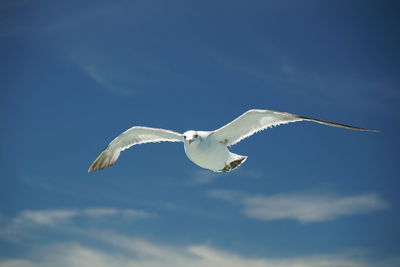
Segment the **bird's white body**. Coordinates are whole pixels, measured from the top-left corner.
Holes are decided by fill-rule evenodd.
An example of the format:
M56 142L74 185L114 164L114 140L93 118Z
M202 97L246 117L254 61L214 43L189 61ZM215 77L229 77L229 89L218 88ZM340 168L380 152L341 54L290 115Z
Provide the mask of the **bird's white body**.
M185 141L184 146L185 152L188 158L193 162L199 166L203 168L212 170L217 172L224 171L228 171L235 168L234 167L229 166L231 162L242 159L242 163L248 157L241 156L230 152L224 143L216 139L211 131L187 131L184 135L188 140L192 140L196 134L199 141L194 141L189 143L189 141ZM236 167L241 164L238 164Z
M330 126L361 131L375 131L366 129L301 116L289 113L269 110L260 110L254 109L246 112L231 122L216 130L212 131L188 131L182 134L170 130L138 126L135 126L127 130L114 139L99 155L89 168L89 172L99 170L110 166L114 164L122 151L134 145L155 142L184 142L185 153L191 161L201 167L215 171L227 172L236 168L242 164L248 157L231 153L227 148L254 134L270 127L297 121L310 121Z

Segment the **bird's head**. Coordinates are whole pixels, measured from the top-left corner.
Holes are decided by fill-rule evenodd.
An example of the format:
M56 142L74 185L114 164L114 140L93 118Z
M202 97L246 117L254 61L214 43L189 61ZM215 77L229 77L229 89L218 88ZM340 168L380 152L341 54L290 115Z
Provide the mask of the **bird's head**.
M201 138L198 132L196 131L190 130L183 133L184 142L189 144L189 145L199 143Z

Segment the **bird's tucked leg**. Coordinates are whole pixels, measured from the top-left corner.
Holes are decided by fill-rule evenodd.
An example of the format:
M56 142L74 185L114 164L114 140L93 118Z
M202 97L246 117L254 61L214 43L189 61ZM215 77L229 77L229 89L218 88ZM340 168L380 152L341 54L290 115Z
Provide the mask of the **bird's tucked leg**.
M243 157L236 160L232 161L228 164L226 164L224 168L218 171L223 172L228 172L236 168L242 164L247 158L248 157L243 156Z

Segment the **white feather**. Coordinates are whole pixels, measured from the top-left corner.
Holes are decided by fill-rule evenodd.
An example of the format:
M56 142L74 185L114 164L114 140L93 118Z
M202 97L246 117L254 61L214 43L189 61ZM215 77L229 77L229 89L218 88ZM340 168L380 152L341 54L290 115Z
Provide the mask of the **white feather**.
M129 148L134 145L147 143L162 142L166 141L173 142L183 142L182 134L172 131L163 129L146 127L139 126L135 126L127 130L113 140L103 151L90 166L88 171L91 172L105 168L110 166L114 164L118 158L121 151Z
M301 116L294 114L269 110L252 109L246 112L231 122L220 128L214 131L215 138L228 146L231 146L252 135L258 132L266 129L270 127L288 123L306 120L335 127L346 128L346 129L362 131L370 131L374 132L376 131L335 123Z

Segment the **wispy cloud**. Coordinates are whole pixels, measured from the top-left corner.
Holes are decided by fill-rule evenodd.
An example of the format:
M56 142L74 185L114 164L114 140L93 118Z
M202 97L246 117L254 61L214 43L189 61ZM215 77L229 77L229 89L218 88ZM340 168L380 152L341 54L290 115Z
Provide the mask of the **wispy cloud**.
M37 248L33 257L26 255L20 258L0 259L0 265L6 267L23 267L73 266L80 267L95 266L100 267L105 266L109 267L116 266L167 267L204 267L237 267L241 266L254 267L276 267L287 266L310 267L365 267L374 266L391 267L398 266L400 259L395 258L373 261L362 255L352 253L334 254L326 254L281 258L249 257L236 253L216 248L209 245L198 245L194 244L179 246L159 243L111 233L97 231L89 234L99 243L106 245L107 249L93 245L84 245L80 243L55 243Z
M193 173L189 179L188 182L189 185L200 185L209 184L219 180L219 178L227 177L227 174L220 173L216 172L212 172L207 170L200 169L193 172ZM257 170L241 169L239 169L234 172L229 173L227 179L231 179L232 176L247 179L258 179L262 177L263 177L263 173Z
M112 92L113 92L125 95L129 95L133 93L133 89L132 87L133 83L131 79L133 75L123 75L119 74L118 77L115 75L113 75L113 71L109 70L110 71L103 71L98 67L93 66L95 65L83 65L79 67L81 67L82 71L90 77L94 81L100 86Z
M24 210L20 212L13 218L8 218L0 215L0 239L19 241L32 233L33 229L51 229L55 231L62 229L66 231L67 229L76 230L74 226L83 220L87 222L99 222L96 220L100 220L106 225L121 221L130 222L136 220L150 218L155 216L155 214L146 211L133 209L121 209L105 207L92 207L94 208L78 209L58 209L36 210Z
M270 196L252 195L247 195L239 192L222 190L214 190L209 192L210 196L238 204L242 206L242 212L248 217L257 219L266 220L292 219L304 223L309 223L326 221L335 219L342 216L366 213L387 208L389 204L385 201L375 194L366 194L351 196L345 196L318 194L306 194L302 193L282 194Z
M92 220L105 219L109 222L124 220L129 221L154 217L155 215L146 211L131 209L119 209L104 207L94 207L96 208L78 209L59 209L37 210L26 210L22 211L13 218L0 217L0 237L9 240L19 240L29 233L32 227L50 227L55 229L69 225L74 225L75 222L82 219L88 221ZM113 218L116 220L111 220Z
M228 72L249 77L260 81L268 85L268 90L274 90L285 91L293 95L310 98L317 98L320 102L325 104L334 103L345 107L359 110L362 109L385 110L389 108L392 110L391 114L398 113L397 105L392 105L392 103L398 103L400 96L397 84L399 84L398 77L361 76L356 73L332 66L328 71L322 69L317 65L304 65L301 58L288 55L287 53L279 48L263 44L255 47L251 54L245 58L237 56L230 56L223 51L212 49L209 50L209 59L222 69Z
M75 210L40 210L36 211L30 210L25 210L20 213L15 219L16 224L33 223L47 225L54 225L61 222L68 220L79 215L79 211Z
M195 185L202 184L206 184L210 183L214 181L219 177L222 175L220 173L212 172L205 170L196 170L189 182L190 184Z
M85 266L108 267L118 266L165 267L184 267L188 266L199 267L237 267L241 266L254 267L279 267L288 266L311 267L370 267L375 266L390 267L399 266L400 258L381 258L377 260L361 250L338 253L300 255L287 257L251 256L238 252L229 251L222 248L217 248L207 243L190 243L177 245L168 243L161 243L154 240L150 241L146 239L124 234L115 233L97 225L95 229L83 225L72 219L80 216L91 218L99 216L131 216L138 218L152 216L146 212L128 209L98 208L89 208L91 209L69 210L26 211L20 213L13 221L25 222L23 226L25 233L20 241L25 245L21 253L10 257L5 256L0 257L0 267L46 267L55 266L66 267L72 266L81 267ZM28 226L33 223L44 226L54 225L66 220L72 222L61 227L51 227L58 238L54 240L46 238L44 243L40 243L41 238L31 238L39 235L42 237L48 235L50 231ZM242 197L241 193L226 191L217 191L213 193L229 201L233 197ZM65 239L56 233L65 234L67 230L69 236Z
M51 226L55 225L59 223L65 222L75 218L81 217L92 218L97 218L107 216L118 216L133 219L145 218L153 215L142 210L126 209L104 208L99 208L95 208L79 209L67 209L33 210L25 210L19 213L19 215L13 221L18 224L32 223Z

